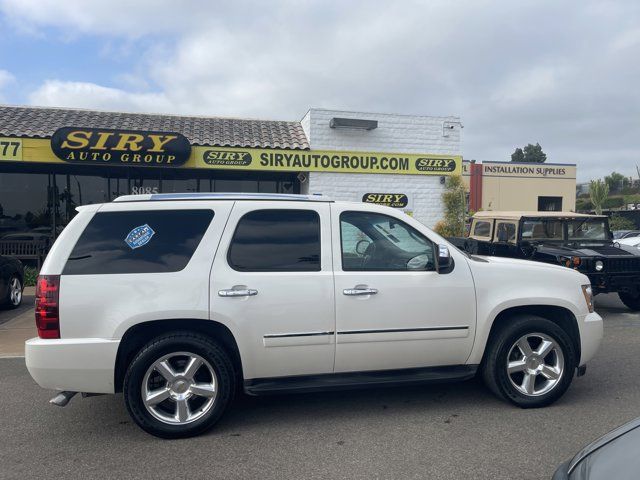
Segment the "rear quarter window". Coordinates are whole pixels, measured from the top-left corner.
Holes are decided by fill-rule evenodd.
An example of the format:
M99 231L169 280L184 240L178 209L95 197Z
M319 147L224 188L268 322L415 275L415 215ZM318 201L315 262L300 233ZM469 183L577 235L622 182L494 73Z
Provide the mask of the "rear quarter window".
M174 272L185 268L198 246L214 215L212 210L199 209L195 210L167 210L108 212L96 213L78 240L66 263L63 274L68 275Z

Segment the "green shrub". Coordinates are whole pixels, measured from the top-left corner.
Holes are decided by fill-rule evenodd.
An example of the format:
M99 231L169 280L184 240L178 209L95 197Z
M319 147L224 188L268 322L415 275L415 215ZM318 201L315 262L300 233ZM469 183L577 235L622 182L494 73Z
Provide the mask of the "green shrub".
M612 214L609 220L610 230L614 231L617 230L634 230L636 227L633 221L618 214Z
M24 282L25 286L31 287L36 285L36 281L38 274L38 270L35 268L26 266L24 269Z
M586 199L579 198L576 202L576 211L579 212L588 212L592 210L593 210L593 205L590 200Z
M615 197L608 197L603 203L603 208L607 209L618 208L619 208L625 205L625 202L623 197L617 196Z
M445 190L442 196L444 211L444 217L436 226L435 231L443 236L452 236L463 237L465 232L466 188L460 175L455 175L447 178L445 186Z
M640 203L640 194L634 194L632 195L625 195L624 198L624 204L629 204L633 203L635 204Z

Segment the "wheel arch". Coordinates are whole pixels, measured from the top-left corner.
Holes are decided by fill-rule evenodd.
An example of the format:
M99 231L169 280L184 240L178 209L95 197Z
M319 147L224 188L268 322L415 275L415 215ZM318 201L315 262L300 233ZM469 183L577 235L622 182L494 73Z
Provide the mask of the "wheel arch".
M132 326L122 336L116 357L114 372L114 392L121 392L127 368L139 350L147 343L154 338L167 333L181 331L200 333L218 341L230 356L237 376L242 379L242 360L236 339L228 327L216 321L200 319L166 319L143 322Z
M553 305L541 305L532 305L512 306L501 311L497 314L492 323L486 342L482 359L483 364L488 347L495 336L506 323L515 316L524 315L535 315L553 322L560 326L568 334L571 339L576 352L577 358L581 359L581 347L580 332L576 318L572 311L564 307Z

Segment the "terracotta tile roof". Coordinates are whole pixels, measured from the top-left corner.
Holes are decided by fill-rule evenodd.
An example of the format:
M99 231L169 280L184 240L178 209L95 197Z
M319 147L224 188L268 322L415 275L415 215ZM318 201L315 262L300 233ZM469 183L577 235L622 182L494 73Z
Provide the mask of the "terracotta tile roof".
M39 138L49 138L57 128L66 126L175 132L185 135L193 145L265 148L310 149L309 144L300 122L251 120L229 118L186 116L95 111L76 109L12 106L0 105L0 136L17 136Z

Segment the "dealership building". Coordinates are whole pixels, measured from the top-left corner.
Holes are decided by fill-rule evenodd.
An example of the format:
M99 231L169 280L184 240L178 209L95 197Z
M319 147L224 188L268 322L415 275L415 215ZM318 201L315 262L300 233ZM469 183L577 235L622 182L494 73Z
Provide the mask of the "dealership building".
M208 192L255 192L323 194L337 200L358 201L386 204L401 209L430 227L443 217L441 197L446 176L462 173L461 140L460 135L462 126L458 117L415 116L311 109L300 121L279 121L94 111L74 109L0 106L0 241L12 243L40 241L49 244L72 218L78 205L107 202L121 195L141 193Z

